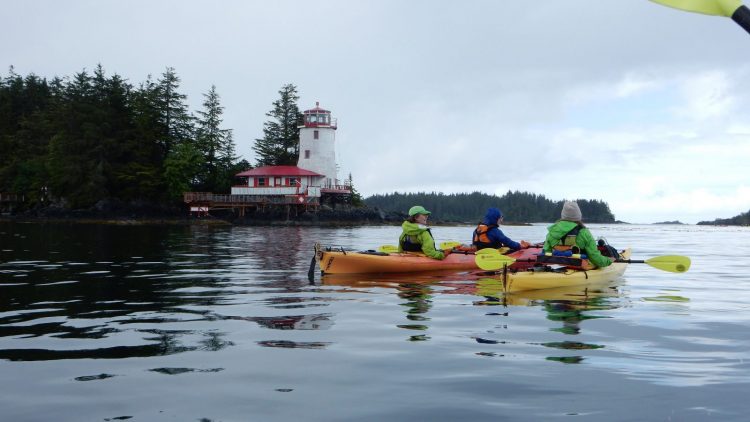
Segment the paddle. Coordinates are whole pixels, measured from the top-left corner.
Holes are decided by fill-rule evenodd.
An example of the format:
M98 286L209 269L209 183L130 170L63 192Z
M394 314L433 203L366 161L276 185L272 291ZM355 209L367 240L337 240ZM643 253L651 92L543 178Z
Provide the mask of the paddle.
M379 252L390 253L398 253L398 247L394 245L381 245L378 249ZM448 241L440 243L440 249L444 250L447 249L452 249L457 246L459 246L462 244L460 242L452 241Z
M665 271L679 273L688 271L691 263L690 258L685 256L669 255L659 256L645 260L629 260L620 259L613 261L620 263L644 263L655 268ZM496 249L484 249L477 252L475 259L477 266L483 270L490 271L498 270L505 266L517 261L507 256L500 254ZM532 262L532 260L523 260L523 262Z
M677 9L703 14L729 17L733 20L750 34L750 9L743 5L741 0L650 0L653 2Z
M515 259L501 254L497 249L486 248L476 252L475 257L475 262L478 267L486 271L492 271L497 270L516 261Z
M378 252L391 253L397 253L398 251L398 246L392 245L382 245L378 248Z
M648 265L661 270L678 273L685 272L690 268L691 262L690 258L685 256L669 255L659 256L645 260L625 260L619 259L614 262L629 263L645 263Z
M461 246L461 243L456 241L447 241L440 243L439 247L443 250L448 249L452 249L458 246Z

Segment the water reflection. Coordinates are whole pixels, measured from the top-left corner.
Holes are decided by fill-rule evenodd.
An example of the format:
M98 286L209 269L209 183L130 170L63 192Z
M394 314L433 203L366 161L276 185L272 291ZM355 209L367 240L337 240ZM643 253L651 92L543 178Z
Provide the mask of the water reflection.
M593 414L609 417L597 405L620 393L649 403L632 419L700 419L688 412L653 415L654 409L686 409L703 396L729 412L727 420L738 420L743 385L748 384L747 329L748 277L736 268L742 260L750 231L734 232L727 238L715 229L692 228L686 235L669 228L620 226L596 230L624 245L650 242L638 255L645 258L668 251L690 256L702 243L727 244L732 256L704 254L687 274L663 274L645 266L630 266L621 285L502 294L497 284L465 274L439 274L339 281L325 278L311 286L306 276L314 240L359 250L391 242L401 230L397 227L332 229L279 227L135 227L68 225L0 225L0 371L7 387L2 393L3 420L79 420L82 410L94 420L134 418L140 420L239 420L251 413L259 420L299 419L309 412L327 421L330 391L349 406L339 407L338 420L466 417L473 420L540 420L550 415ZM440 227L445 239L460 238L474 228ZM462 397L462 407L446 417L445 397ZM545 227L518 228L521 238L539 238ZM302 374L296 362L310 361ZM690 396L681 399L674 387ZM154 403L154 393L165 399ZM166 402L181 404L164 409ZM580 381L571 389L570 379Z
M612 310L622 306L623 298L617 284L609 283L512 293L503 293L502 281L492 278L482 278L476 282L476 294L484 299L473 302L475 306L524 306L539 307L546 312L546 318L551 321L560 322L561 326L549 330L568 336L573 336L581 334L583 321L610 317L599 313L601 311ZM543 347L568 351L577 351L602 349L606 345L570 340L552 341L540 343ZM579 354L560 356L547 356L546 360L564 363L581 363L586 358ZM487 344L498 344L502 342L480 338L474 338L477 342Z
M406 300L400 305L406 308L407 320L418 322L426 322L430 320L426 315L432 304L432 291L429 285L420 284L412 282L398 284L397 288L398 292L398 297ZM429 328L426 324L413 323L409 324L400 324L396 326L403 329L418 331L424 331ZM430 339L428 335L421 333L419 334L414 334L409 337L409 341L426 341Z
M191 351L219 351L235 345L221 329L195 328L195 322L239 318L225 317L217 309L240 302L249 292L262 307L294 309L327 306L324 298L294 296L308 287L294 263L305 254L286 245L302 243L302 228L284 227L268 230L256 230L206 226L165 227L161 226L57 225L30 224L20 225L8 224L0 232L0 241L4 246L0 254L0 336L4 340L0 358L11 361L33 361L79 359L121 359L135 357L162 356ZM332 326L331 314L301 314L297 315L241 317L266 328L304 330L322 330Z

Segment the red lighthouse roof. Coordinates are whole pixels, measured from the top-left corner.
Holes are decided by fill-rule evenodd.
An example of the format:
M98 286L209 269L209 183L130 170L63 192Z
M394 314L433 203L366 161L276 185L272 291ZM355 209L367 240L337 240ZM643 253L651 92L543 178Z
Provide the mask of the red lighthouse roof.
M320 107L319 106L319 102L316 102L316 106L314 108L307 110L304 111L304 114L314 114L325 113L329 113L331 112Z
M237 177L260 176L323 176L323 175L295 166L265 166L245 171L236 174Z
M331 117L331 112L320 107L318 102L316 102L316 107L303 111L303 120L302 124L298 126L299 128L308 127L329 127L337 130L337 121Z

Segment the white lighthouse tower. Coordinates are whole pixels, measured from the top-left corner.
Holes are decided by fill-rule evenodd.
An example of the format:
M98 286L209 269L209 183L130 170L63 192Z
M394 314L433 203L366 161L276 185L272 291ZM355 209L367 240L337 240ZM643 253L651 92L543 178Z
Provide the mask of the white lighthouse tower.
M335 152L335 132L337 128L336 120L331 118L331 112L320 107L317 101L315 108L303 112L304 119L302 125L298 126L300 132L299 155L297 167L324 175L321 185L322 189L335 189L338 185Z

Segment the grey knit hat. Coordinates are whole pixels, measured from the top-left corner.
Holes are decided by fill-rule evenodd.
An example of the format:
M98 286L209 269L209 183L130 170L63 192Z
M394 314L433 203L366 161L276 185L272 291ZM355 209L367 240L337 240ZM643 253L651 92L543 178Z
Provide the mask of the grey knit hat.
M582 221L582 214L579 207L577 203L573 201L565 201L562 209L561 216L561 220L574 221Z

